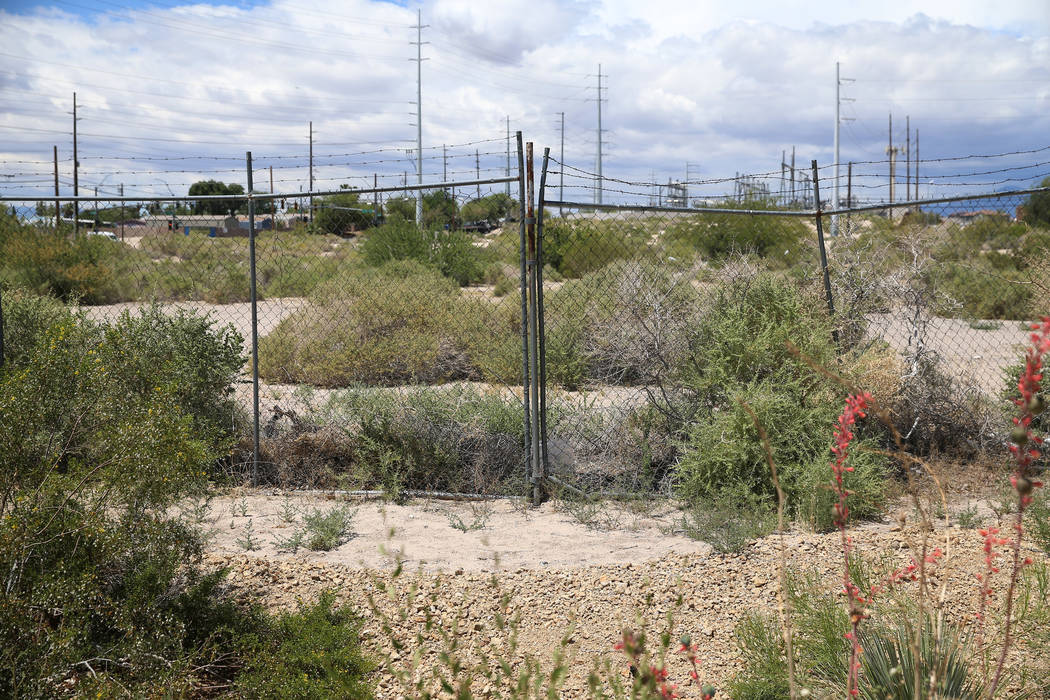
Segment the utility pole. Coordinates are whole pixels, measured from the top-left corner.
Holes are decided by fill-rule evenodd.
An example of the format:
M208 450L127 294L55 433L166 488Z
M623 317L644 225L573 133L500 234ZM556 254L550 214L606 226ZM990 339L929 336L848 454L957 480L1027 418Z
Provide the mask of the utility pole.
M796 198L795 179L795 145L792 148L792 156L790 166L790 171L791 201L793 204Z
M899 149L893 147L892 122L892 112L889 116L889 131L887 153L889 160L889 204L892 205L894 201L895 185L895 175L896 157ZM893 211L891 206L888 213L891 221L893 217Z
M841 85L845 82L853 82L853 79L841 78L840 73L840 63L836 61L835 93L836 97L834 139L834 173L833 208L838 209L840 205L840 127L842 121L848 121L852 119L843 119L840 115L840 106L842 101L854 101L849 98L842 98L840 94ZM834 214L831 218L831 236L838 236L838 216Z
M124 184L120 182L119 189L119 193L121 198L121 213L120 234L120 238L123 243L124 240L124 221L125 217L123 196L124 198Z
M271 199L271 214L273 219L271 222L272 230L276 230L276 198ZM272 164L269 168L270 190L270 195L274 194L273 169Z
M911 180L910 135L910 115L906 115L906 145L905 149L906 159L906 180L905 201L909 200L911 195Z
M915 143L916 148L915 169L915 200L918 200L919 196L919 131L917 128Z
M53 148L54 170L54 193L56 197L55 204L55 229L57 234L59 229L60 217L60 202L58 198L60 195L59 188L58 169L57 146L56 144Z
M448 182L447 173L447 148L445 144L442 145L443 159L443 175L442 182Z
M314 189L313 162L313 141L312 120L309 123L309 190L311 194L309 202L309 222L312 224L314 216L314 203L312 193Z
M99 187L95 186L93 192L95 199L93 203L94 209L94 221L92 226L93 230L97 231L99 222L98 207L98 188Z
M378 178L377 173L373 173L373 226L378 225L379 199L378 186Z
M476 180L480 181L480 161L479 152L477 148L476 150L475 156L476 160ZM480 200L481 196L480 191L480 183L476 185L476 199Z
M77 109L76 94L74 91L73 96L73 168L74 190L74 196L79 198L78 168L79 164L78 158L77 137ZM74 238L78 237L79 229L79 201L74 201Z
M510 170L511 166L510 155L510 144L511 142L509 114L506 117L506 168L505 173L506 177L510 177ZM509 198L510 196L510 182L506 182L506 193Z
M560 115L560 148L559 187L559 200L564 202L564 155L565 133L565 111L559 113ZM563 212L561 207L559 207L559 216L563 216Z
M417 62L417 115L417 141L416 145L417 165L417 185L423 185L422 145L421 76L421 67L424 60L421 54L422 45L429 42L422 42L422 29L430 25L422 25L421 14L421 9L417 9L417 37L414 43L417 48L417 57L409 60ZM423 198L422 188L416 191L416 220L417 226L422 227L423 223Z
M602 81L601 64L599 64L597 77L598 81L597 108L597 115L598 119L597 126L597 183L596 200L598 204L602 204L603 180L603 140L602 135L603 131L602 126Z

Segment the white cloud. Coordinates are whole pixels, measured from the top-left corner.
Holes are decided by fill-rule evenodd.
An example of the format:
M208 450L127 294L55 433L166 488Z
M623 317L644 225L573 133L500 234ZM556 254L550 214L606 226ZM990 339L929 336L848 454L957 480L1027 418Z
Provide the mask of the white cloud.
M467 0L434 0L423 5L424 37L424 142L432 158L443 144L481 143L451 149L450 169L457 178L474 172L476 152L485 176L499 174L504 166L504 117L539 145L558 146L557 113L566 112L566 160L582 169L594 167L597 64L607 77L605 172L630 177L678 177L689 160L706 176L777 170L781 151L796 147L800 162L830 163L834 104L834 63L840 60L843 76L857 80L843 86L844 103L843 160L868 161L884 158L887 116L892 110L898 139L902 139L905 114L922 133L922 157L1020 150L1045 145L1050 128L1050 48L1046 3L1022 0L1003 4L941 2L793 4L606 0L478 3ZM214 169L232 181L243 178L237 158L250 148L257 164L279 166L290 190L304 180L308 121L314 121L319 186L385 173L392 182L414 167L407 153L415 137L414 9L371 0L302 4L302 0L277 0L251 9L196 4L84 18L45 8L31 15L0 13L0 167L0 174L50 170L46 164L15 165L15 160L48 160L53 142L69 159L71 92L78 92L84 182L119 181L162 190L161 178L179 189ZM145 161L140 158L190 156L218 158L206 161ZM427 180L443 170L440 160L427 161ZM1 187L33 176L21 175L0 180Z

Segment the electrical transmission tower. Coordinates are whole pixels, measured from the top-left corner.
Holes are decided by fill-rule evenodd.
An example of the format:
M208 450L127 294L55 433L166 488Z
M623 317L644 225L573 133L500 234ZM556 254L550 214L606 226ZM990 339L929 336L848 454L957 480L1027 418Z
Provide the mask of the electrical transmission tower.
M603 77L608 79L607 75L603 76L600 63L599 63L597 77L597 94L596 98L597 106L597 152L596 165L597 175L595 193L595 203L602 204L603 180L603 135L604 131L602 125L602 103L608 100L604 97L603 89L607 92L608 88L602 84Z
M417 185L423 185L422 146L421 77L422 62L430 59L424 59L421 54L422 45L430 43L422 41L422 29L430 26L423 25L421 18L421 9L417 9L417 24L413 26L417 31L416 41L410 43L417 47L417 57L409 60L417 63L417 99L416 103L417 109L416 118L417 134L416 155ZM423 223L422 188L416 191L416 224L421 227Z

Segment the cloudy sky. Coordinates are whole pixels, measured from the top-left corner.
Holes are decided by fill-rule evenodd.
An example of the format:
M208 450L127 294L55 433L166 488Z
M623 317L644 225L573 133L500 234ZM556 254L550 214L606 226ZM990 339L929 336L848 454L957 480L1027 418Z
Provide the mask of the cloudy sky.
M419 3L342 0L183 3L176 0L7 0L0 3L0 186L5 194L51 193L51 146L57 146L63 193L72 183L72 93L77 92L81 186L112 192L123 182L129 194L183 194L190 183L205 177L244 183L244 153L251 150L261 189L268 189L271 165L277 191L307 189L308 123L313 121L316 190L367 185L375 175L386 186L415 178L416 10L422 14L422 111L425 182L503 175L507 125L560 158L563 114L565 164L586 173L596 169L599 65L602 75L603 168L610 189L644 193L646 186L616 181L712 180L742 173L775 173L770 186L778 189L782 154L794 152L800 170L814 158L824 167L834 161L835 63L841 63L841 162L854 161L854 191L871 200L886 197L888 118L892 112L894 145L907 143L906 118L919 134L920 196L1024 187L1050 175L1050 3L1044 0L885 2L658 0L429 0ZM568 177L565 198L591 200L587 178ZM731 191L731 182L694 185L699 196ZM897 199L905 183L902 152Z

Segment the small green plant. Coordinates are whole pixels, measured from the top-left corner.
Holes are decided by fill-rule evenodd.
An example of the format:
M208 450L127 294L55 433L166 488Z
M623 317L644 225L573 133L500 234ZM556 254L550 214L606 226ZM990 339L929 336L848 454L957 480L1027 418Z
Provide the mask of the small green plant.
M330 551L346 541L352 535L351 526L352 520L357 512L344 505L330 507L329 510L315 509L303 514L303 526L305 531L304 542L306 548L315 551Z
M752 493L745 486L739 485L735 488L726 487L708 496L701 497L689 504L681 518L680 525L683 532L690 538L708 543L719 553L733 553L741 551L752 541L773 531L776 526L776 513L769 503Z
M492 508L491 504L484 502L479 503L471 502L469 506L471 513L470 523L465 521L456 513L450 509L446 513L450 526L464 533L483 529L487 525L488 521L492 514Z
M919 645L916 650L914 623L903 621L889 629L870 629L860 635L865 654L861 655L863 681L860 696L866 700L910 700L915 697L955 698L962 700L976 700L985 696L985 690L969 677L968 662L970 655L969 637L962 631L943 622L940 629L935 629L933 621L926 619L919 633ZM916 678L921 686L916 687Z
M250 649L245 670L236 680L235 688L244 696L263 698L306 698L319 700L335 697L362 700L374 696L366 675L375 667L361 650L359 641L360 621L347 606L335 607L333 593L324 591L314 604L301 604L295 612L283 613L256 631L256 642Z
M958 512L956 516L956 520L960 528L965 529L975 529L981 525L983 519L980 515L978 506L974 504Z
M244 551L255 551L259 549L260 545L256 537L254 535L253 522L250 518L245 525L240 536L237 538L236 542Z
M283 523L291 524L297 521L301 514L301 508L293 502L289 495L285 495L278 510L278 516Z
M247 517L249 513L249 507L246 495L242 495L239 500L236 501L231 504L231 512L234 517Z

